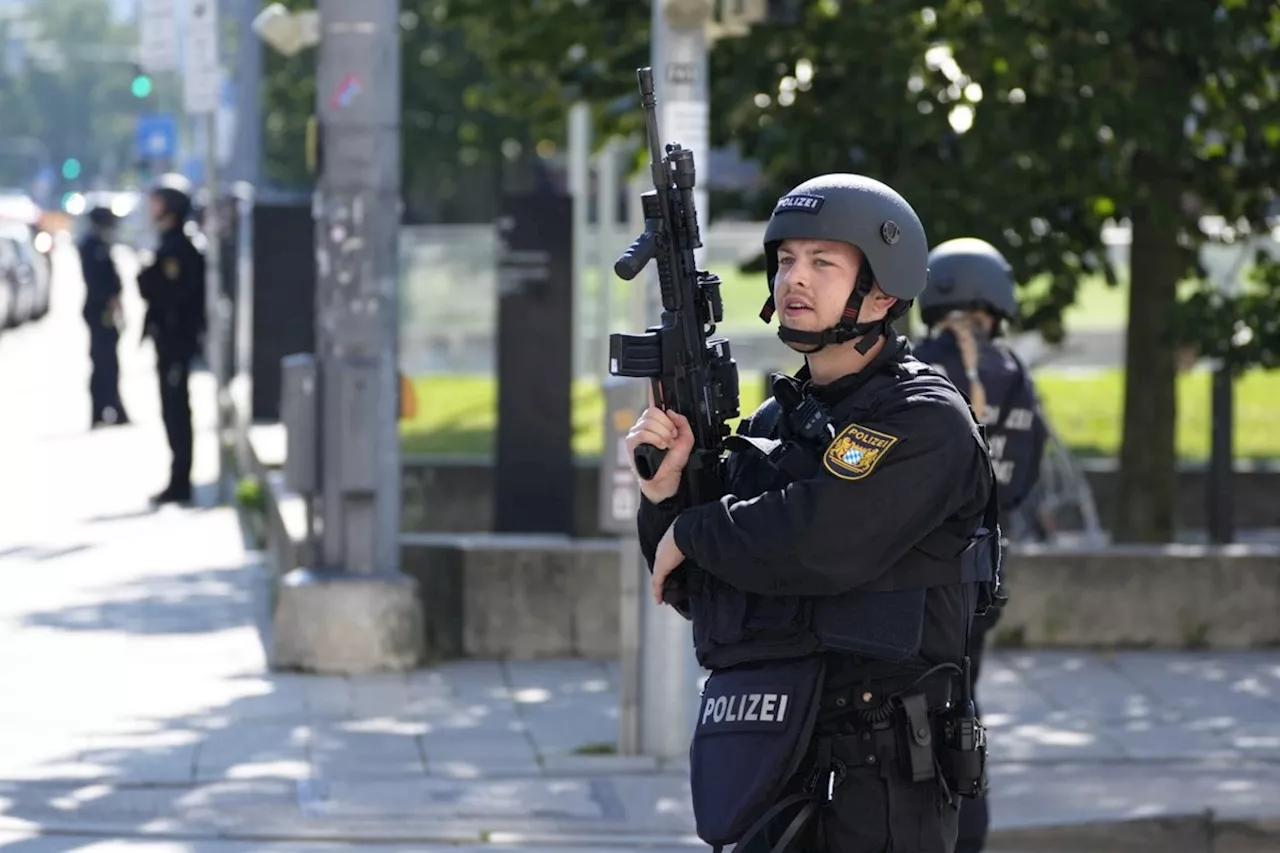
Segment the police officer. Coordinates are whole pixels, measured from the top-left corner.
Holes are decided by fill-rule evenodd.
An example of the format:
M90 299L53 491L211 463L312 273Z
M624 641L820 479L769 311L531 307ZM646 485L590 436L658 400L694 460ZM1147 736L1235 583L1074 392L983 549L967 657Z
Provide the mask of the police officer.
M1039 477L1047 432L1031 376L1014 352L1001 341L1004 324L1018 316L1013 270L999 251L989 243L973 238L958 238L940 244L929 254L930 282L918 303L930 336L915 348L915 355L948 375L962 392L968 395L977 416L985 424L999 487L1001 517L1014 538L1044 538L1034 514L1034 499L1030 499ZM983 849L990 817L986 797L962 807L957 853L977 853ZM978 678L987 636L998 620L998 610L975 620L971 641L974 679Z
M78 245L78 250L86 293L82 314L89 328L91 369L90 384L91 408L91 428L130 423L119 393L119 365L117 353L122 285L110 252L119 220L109 208L94 207L88 214L89 228Z
M985 740L967 708L964 663L972 615L993 600L999 557L992 470L979 425L954 384L911 355L909 343L891 327L926 287L928 247L923 226L913 208L891 187L861 175L827 174L802 183L778 201L763 236L770 293L761 318L779 315L779 339L806 358L796 375L774 374L773 395L727 441L723 499L691 507L682 493L681 472L694 442L686 418L675 412L648 407L626 438L630 450L647 443L668 450L655 476L640 482L639 539L652 571L655 599L670 603L691 619L697 659L712 672L704 688L691 751L691 782L698 834L715 847L865 853L884 850L950 853L956 839L959 797L978 795L984 784Z
M188 386L191 361L197 355L205 328L204 292L205 284L205 260L184 232L184 224L192 209L189 187L181 176L165 176L150 193L150 213L159 235L159 244L152 264L141 271L138 277L139 290L148 306L144 323L144 338L151 338L155 347L163 419L172 456L169 485L152 500L157 503L185 503L191 500L191 472L193 448L193 433Z

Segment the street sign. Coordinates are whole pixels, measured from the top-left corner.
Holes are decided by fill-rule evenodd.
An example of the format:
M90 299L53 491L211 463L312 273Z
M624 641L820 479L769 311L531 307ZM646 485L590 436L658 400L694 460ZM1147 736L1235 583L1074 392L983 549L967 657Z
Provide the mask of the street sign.
M219 67L218 19L216 0L190 0L189 13L183 47L183 85L184 107L189 114L207 114L215 112L219 105L221 91Z
M136 127L135 142L138 156L145 159L170 159L176 154L176 142L177 132L175 118L170 114L154 114L139 116Z
M178 68L178 31L176 17L175 0L139 0L139 63L148 73L172 72Z

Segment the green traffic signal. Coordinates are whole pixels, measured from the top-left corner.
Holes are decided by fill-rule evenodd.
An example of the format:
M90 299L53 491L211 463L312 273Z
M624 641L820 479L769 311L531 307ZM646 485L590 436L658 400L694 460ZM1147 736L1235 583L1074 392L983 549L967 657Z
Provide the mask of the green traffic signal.
M76 158L69 158L62 164L62 173L64 178L68 180L73 180L79 177L81 170L81 164Z
M131 91L134 97L139 98L144 98L150 95L152 88L152 81L150 77L144 74L139 74L133 78L131 86Z

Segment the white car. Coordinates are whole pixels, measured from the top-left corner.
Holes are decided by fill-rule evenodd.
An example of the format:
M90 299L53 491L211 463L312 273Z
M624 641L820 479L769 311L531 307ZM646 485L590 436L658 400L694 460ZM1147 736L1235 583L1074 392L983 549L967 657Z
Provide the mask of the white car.
M8 325L16 325L43 317L49 310L51 294L51 270L46 258L35 246L36 235L32 228L22 223L10 220L0 220L0 265L10 269L10 279L12 283L11 301L8 307Z

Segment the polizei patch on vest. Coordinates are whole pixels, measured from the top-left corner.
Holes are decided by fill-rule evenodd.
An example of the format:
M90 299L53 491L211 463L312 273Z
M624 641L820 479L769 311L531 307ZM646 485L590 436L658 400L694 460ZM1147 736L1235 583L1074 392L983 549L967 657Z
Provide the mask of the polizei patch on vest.
M888 451L899 441L898 437L855 424L850 424L843 428L829 446L823 460L825 469L836 477L847 480L859 480L869 475Z
M724 693L717 695L706 694L699 714L698 728L705 733L734 730L784 728L789 724L791 707L794 703L789 690L778 688L756 688L749 691Z
M821 196L806 194L785 195L777 201L773 214L789 212L802 212L816 214L820 211L825 199Z

